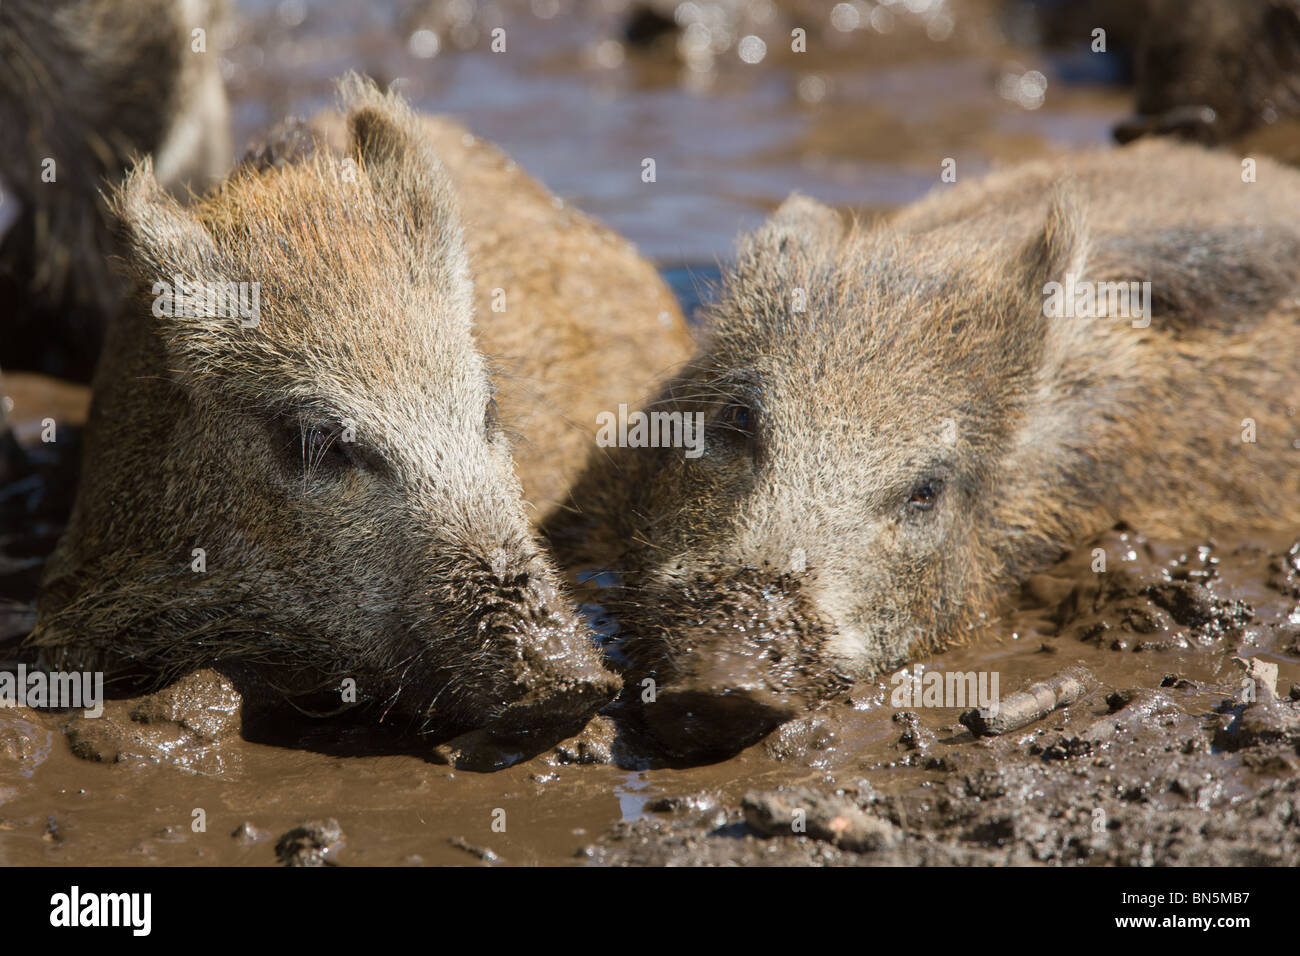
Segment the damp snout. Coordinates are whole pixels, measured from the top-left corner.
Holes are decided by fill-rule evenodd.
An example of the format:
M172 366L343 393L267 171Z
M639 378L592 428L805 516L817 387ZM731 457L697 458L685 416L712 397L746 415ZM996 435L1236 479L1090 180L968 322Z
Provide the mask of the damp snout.
M637 685L630 704L647 732L668 754L684 760L699 761L729 756L760 740L777 727L838 694L844 688L835 658L828 650L837 632L805 583L808 569L774 575L754 567L730 568L673 585L655 605L653 617L646 620L644 600L632 610L637 614L619 648Z
M575 730L618 695L622 685L619 677L599 666L587 666L557 675L545 673L527 677L537 688L506 704L492 724L495 729L511 732L528 732L550 727L574 726Z
M523 733L570 725L579 726L616 697L622 688L621 678L605 668L584 627L575 621L563 621L549 626L521 628L514 638L516 652L499 674L496 705L490 727L504 732Z

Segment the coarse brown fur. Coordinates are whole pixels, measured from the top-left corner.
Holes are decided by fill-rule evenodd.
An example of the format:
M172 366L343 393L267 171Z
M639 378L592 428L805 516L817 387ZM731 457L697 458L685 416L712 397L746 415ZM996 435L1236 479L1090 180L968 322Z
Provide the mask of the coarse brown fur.
M0 309L7 315L0 358L8 367L27 367L88 380L107 323L126 290L107 262L112 240L100 190L119 181L136 155L153 154L157 179L165 186L205 187L223 174L230 161L228 109L220 73L218 41L226 16L225 0L10 0L0 6L0 129L5 130L0 167L6 189L22 208L0 247ZM206 52L195 52L194 29L205 30Z
M695 348L674 296L651 265L624 239L549 193L496 148L468 134L459 124L441 117L424 120L424 129L450 173L466 225L467 249L475 282L476 333L481 347L491 359L501 415L517 438L511 447L526 499L539 523L559 505L587 462L599 413L625 403L638 408L668 373L676 371ZM496 290L504 292L504 311L493 310ZM502 211L502 196L509 196L509 205Z
M482 349L490 358L501 416L513 435L512 454L535 520L541 522L559 505L586 463L596 429L597 414L625 403L638 408L662 379L689 358L694 346L674 297L653 268L628 241L550 193L503 152L447 116L421 116L421 122L457 194L474 284L475 332ZM338 151L344 142L342 117L331 111L314 118L308 131Z
M347 156L309 147L285 158L266 150L188 213L159 192L144 164L115 198L137 294L112 330L96 380L82 483L71 523L46 571L33 641L51 663L147 672L154 681L209 663L251 675L291 695L334 690L352 677L360 701L383 705L432 733L483 725L523 731L583 720L617 690L534 534L511 459L508 429L537 445L555 442L556 461L533 469L532 487L544 488L580 467L581 450L565 453L561 426L504 417L541 391L561 403L624 370L599 368L591 356L565 369L562 348L538 347L549 363L532 363L522 349L503 386L524 378L518 405L494 409L488 362L474 342L471 264L506 285L516 278L504 261L521 248L472 237L496 207L493 231L503 236L538 204L555 205L542 189L471 197L479 182L509 189L530 182L515 170L447 175L422 122L397 98L350 79ZM154 317L155 282L260 282L261 315L252 329L236 318ZM645 299L663 288L634 254L576 216L568 218L569 235L530 250L545 275L565 275L552 253L587 250L596 262L638 278ZM562 291L518 280L524 288L501 319L521 326L497 341L564 339L547 324L567 321L569 306L538 301ZM590 348L610 337L662 337L659 322L633 330L642 313L625 308L609 332L578 325L572 337ZM206 571L193 571L195 547L206 552ZM486 154L452 158L470 168ZM471 210L463 229L458 204Z
M667 385L660 406L706 414L707 449L696 461L676 449L629 449L590 470L549 532L567 561L603 564L625 575L610 595L634 678L657 680L657 708L686 696L695 726L708 722L710 699L742 744L803 704L787 668L799 659L808 685L874 673L957 640L989 615L1010 585L1086 536L1123 519L1156 536L1300 523L1300 330L1294 298L1300 288L1300 174L1261 159L1256 183L1243 183L1238 158L1163 141L1029 164L938 192L874 229L846 231L833 210L793 197L743 246L709 318L708 336L687 372ZM1045 289L1069 274L1090 281L1151 281L1152 319L1047 316ZM735 592L732 618L692 613L680 598L711 587ZM681 754L717 748L717 733L704 742L658 715L659 736ZM803 621L754 627L776 600ZM820 664L809 664L801 640L816 642ZM743 660L734 674L717 662Z

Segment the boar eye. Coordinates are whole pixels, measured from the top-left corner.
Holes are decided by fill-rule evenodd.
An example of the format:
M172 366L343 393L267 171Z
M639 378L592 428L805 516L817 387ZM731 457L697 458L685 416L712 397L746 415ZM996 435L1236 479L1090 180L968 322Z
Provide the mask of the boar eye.
M498 407L495 397L493 396L489 400L485 408L484 419L484 431L486 436L490 439L494 437L499 428Z
M720 423L737 432L752 436L756 416L754 411L748 404L741 402L733 402L724 408L718 418Z
M315 422L306 420L296 413L290 413L277 419L276 427L279 437L275 440L283 457L284 469L288 475L306 476L342 470L346 468L368 466L368 460L355 443L345 441L345 426L332 422Z
M909 512L923 512L932 509L943 488L943 482L937 479L929 479L918 484L912 489L907 502L907 508Z
M329 426L311 425L301 428L301 442L302 460L306 469L310 471L327 467L342 467L352 463L341 438L342 429Z

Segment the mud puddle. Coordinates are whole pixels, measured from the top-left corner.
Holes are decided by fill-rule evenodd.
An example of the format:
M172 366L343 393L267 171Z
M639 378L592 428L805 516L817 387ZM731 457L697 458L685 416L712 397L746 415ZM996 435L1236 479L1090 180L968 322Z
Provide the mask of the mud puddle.
M1300 859L1300 594L1296 586L1300 548L1292 534L1174 546L1118 530L1087 543L1056 567L1028 581L1017 607L980 639L918 663L922 673L998 674L1003 700L1014 690L1082 666L1088 690L1079 700L1005 736L976 738L958 721L962 708L919 706L894 696L913 682L886 680L856 689L852 708L836 707L791 724L725 767L729 780L709 785L699 771L655 777L674 781L678 795L651 805L666 812L615 827L588 854L596 863L785 864L1296 864ZM1099 548L1109 557L1109 570L1094 572Z

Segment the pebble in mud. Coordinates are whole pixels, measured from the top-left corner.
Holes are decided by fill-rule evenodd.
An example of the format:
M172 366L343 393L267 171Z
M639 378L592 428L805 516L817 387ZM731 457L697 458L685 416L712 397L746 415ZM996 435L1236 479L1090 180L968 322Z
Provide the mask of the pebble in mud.
M556 745L546 759L550 764L609 764L614 762L618 728L613 720L602 715L598 715L591 719L579 734Z
M1215 736L1216 745L1232 751L1263 745L1278 745L1300 751L1300 706L1291 700L1279 697L1276 687L1278 667L1270 662L1252 658L1235 660L1246 676L1235 699L1224 703L1221 709L1223 716ZM1294 760L1282 759L1283 764L1294 766Z
M155 724L171 724L189 731L199 740L216 742L238 732L240 728L239 716L242 698L231 682L215 671L200 669L162 690L141 699L131 712L131 719L140 723Z
M306 867L337 866L333 856L343 844L344 834L337 820L330 818L323 820L307 822L290 830L280 837L275 848L277 858L283 865L291 867Z
M270 832L255 825L248 821L244 821L230 835L237 843L247 846L262 842L271 837Z
M763 741L763 749L773 760L784 761L815 753L832 751L836 745L837 739L834 725L821 713L815 712L784 723Z
M1229 723L1224 732L1216 741L1234 750L1242 746L1278 743L1288 745L1294 748L1300 746L1300 709L1290 702L1272 699L1248 704L1234 723Z
M462 837L454 837L447 840L450 845L480 859L487 864L495 864L503 861L501 856L489 848L470 843Z
M901 748L912 751L926 752L934 741L936 735L923 725L916 713L905 711L894 713L892 720L903 728L898 739L898 744Z
M856 852L869 852L898 845L903 839L903 832L892 823L866 813L847 797L822 793L806 788L747 794L742 803L745 822L754 831L766 836L781 836L805 833L814 839L831 843L840 848Z
M1300 542L1295 542L1284 555L1277 556L1272 563L1269 571L1268 582L1269 586L1293 598L1300 599Z
M715 808L719 803L719 796L715 793L702 792L688 795L666 795L651 800L646 803L644 809L653 813L673 813L690 811L704 813Z

